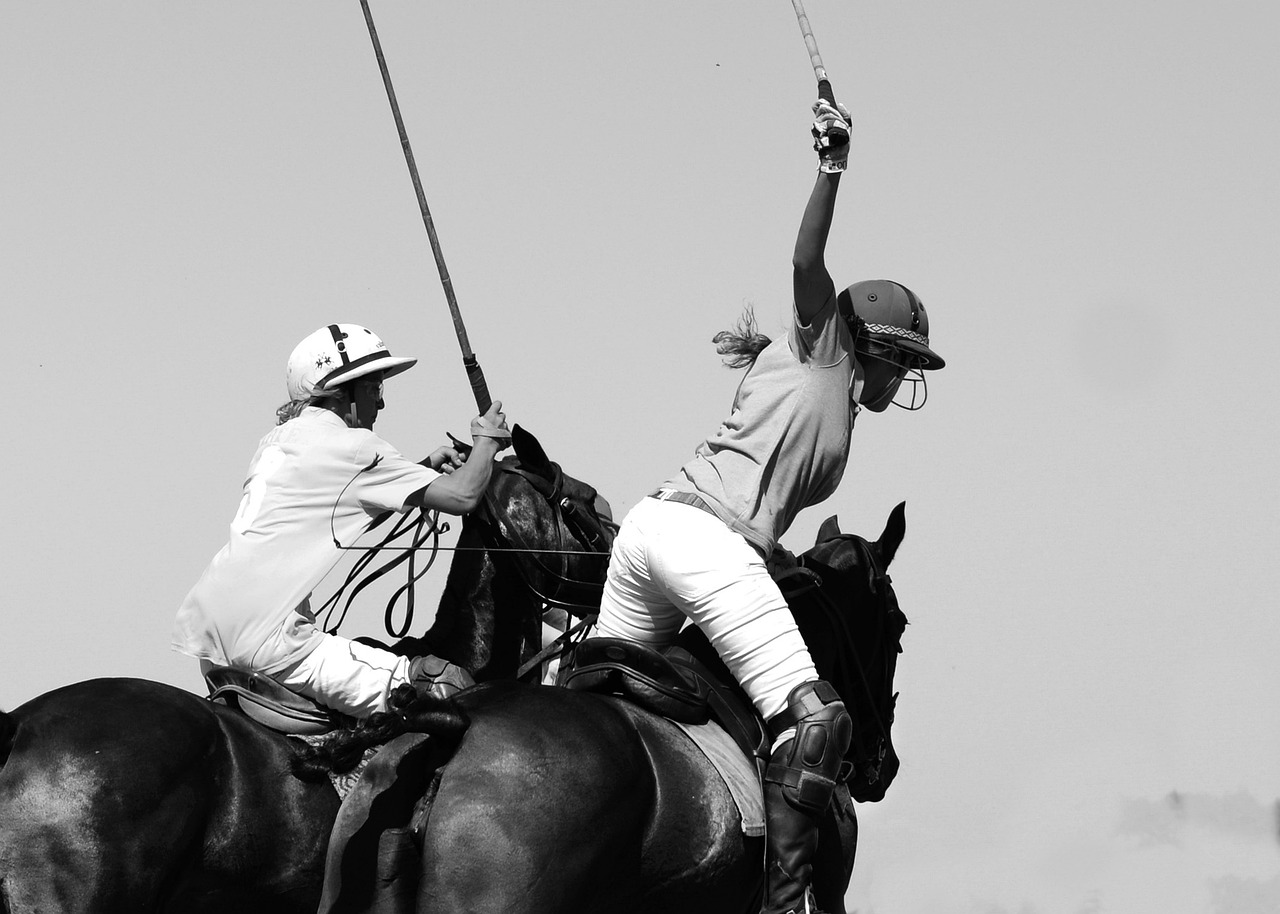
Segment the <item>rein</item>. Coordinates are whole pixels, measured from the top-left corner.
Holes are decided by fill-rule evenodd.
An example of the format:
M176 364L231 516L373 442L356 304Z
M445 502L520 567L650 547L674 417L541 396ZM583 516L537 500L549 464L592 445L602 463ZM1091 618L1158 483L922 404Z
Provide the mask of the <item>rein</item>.
M516 561L515 566L526 588L546 609L562 609L579 619L592 615L598 610L604 584L570 577L567 557L571 555L599 555L606 560L617 526L591 510L589 515L569 497L563 494L564 475L558 464L552 463L556 478L550 481L519 466L500 464L499 471L519 476L531 485L551 507L553 515L550 526L556 530L556 548L550 549L532 547L520 537L508 511L504 510L490 491L484 495L484 509L492 523L491 528L496 539L507 544L491 551L533 556L556 555L562 558L555 569L536 557L529 563ZM565 550L562 527L588 551ZM553 582L553 586L548 593L534 581L534 571Z
M324 630L332 635L338 630L356 596L372 583L402 564L408 564L406 582L397 589L388 601L384 615L384 626L388 634L395 638L403 638L411 628L415 610L415 584L433 565L440 549L439 536L450 529L448 523L439 521L439 512L418 510L401 516L380 542L364 549L341 586L319 609L315 615L326 614ZM415 530L408 545L397 547L401 553L380 567L364 574L381 552L411 529ZM403 625L396 627L393 623L393 613L396 604L403 595L407 599ZM420 571L416 570L418 553L429 538L431 543L426 563ZM351 590L335 622L330 621L343 594L359 578ZM370 530L386 519L385 515L373 521Z
M509 513L498 504L491 491L486 491L481 507L489 516L495 537L507 545L476 547L446 547L439 544L440 535L450 530L448 523L439 521L439 511L426 512L419 510L401 516L380 542L368 547L338 546L342 549L363 552L340 587L319 609L315 615L325 614L324 630L332 634L338 630L357 595L387 573L407 563L407 579L387 601L383 624L389 636L402 639L411 629L415 611L415 584L433 565L440 551L480 551L521 555L559 555L560 571L535 558L537 570L555 582L553 593L544 593L534 582L523 562L514 563L525 586L546 610L561 609L580 618L594 620L604 585L568 577L568 556L607 555L618 526L593 510L586 510L563 493L565 475L558 464L551 463L555 476L551 481L510 462L497 464L498 471L520 476L551 505L554 516L551 526L557 531L556 548L539 548L529 545L517 535ZM562 652L566 636L584 628L580 622L537 655L539 662L558 649ZM395 549L400 553L376 569L368 570L384 549ZM560 522L583 549L565 549ZM395 606L404 597L406 611L401 625L394 624ZM430 551L425 563L419 570L417 552ZM374 529L388 519L389 514L377 517L368 529ZM406 545L392 545L412 529L413 533ZM344 593L347 597L338 611ZM574 598L559 596L567 592Z

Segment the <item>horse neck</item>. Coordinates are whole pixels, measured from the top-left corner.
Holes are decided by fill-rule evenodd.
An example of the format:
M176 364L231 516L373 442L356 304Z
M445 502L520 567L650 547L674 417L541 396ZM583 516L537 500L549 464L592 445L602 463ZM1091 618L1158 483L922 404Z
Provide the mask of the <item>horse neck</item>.
M850 705L865 704L870 698L867 694L869 683L863 678L878 663L876 643L885 633L866 626L877 597L864 586L866 571L859 567L838 575L834 581L826 577L817 591L803 595L793 605L793 613L818 668L819 675L830 682ZM857 596L851 600L851 592Z
M423 639L429 651L466 667L479 681L513 677L527 649L528 633L538 631L541 607L522 584L515 569L499 569L508 562L498 560L488 550L478 522L466 516L433 624Z

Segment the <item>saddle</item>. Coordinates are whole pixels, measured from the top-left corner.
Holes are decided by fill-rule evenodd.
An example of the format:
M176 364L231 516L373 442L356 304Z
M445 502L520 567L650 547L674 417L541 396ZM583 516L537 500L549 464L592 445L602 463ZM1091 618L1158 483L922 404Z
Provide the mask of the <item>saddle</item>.
M745 694L720 663L710 643L696 626L687 626L676 645L660 650L620 638L589 637L577 645L568 663L562 667L557 684L566 688L619 696L640 707L678 723L697 724L713 721L722 727L744 754L759 766L768 758L771 738L767 726Z
M720 725L762 774L770 752L772 737L769 727L719 657L703 632L695 625L688 625L680 632L676 645L660 650L622 639L593 637L582 640L564 660L556 684L566 688L615 695L677 723L700 724L711 720ZM774 578L787 601L821 585L821 578L812 570L797 565L792 557L771 571Z
M286 734L304 736L321 734L351 726L351 719L285 687L269 677L244 668L227 666L215 666L204 673L210 701L220 701L272 730Z

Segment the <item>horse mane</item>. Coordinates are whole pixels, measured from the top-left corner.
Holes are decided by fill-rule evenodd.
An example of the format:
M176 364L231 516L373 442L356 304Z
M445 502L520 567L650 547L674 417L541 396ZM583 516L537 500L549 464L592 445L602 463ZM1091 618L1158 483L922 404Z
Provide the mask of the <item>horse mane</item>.
M451 751L470 725L469 717L453 698L439 698L428 694L418 695L412 686L402 684L389 695L389 711L374 713L354 729L339 731L316 743L307 745L292 762L293 773L302 780L316 782L325 780L330 773L343 774L352 771L360 761L367 749L382 745L405 733L425 733L440 741L441 747Z

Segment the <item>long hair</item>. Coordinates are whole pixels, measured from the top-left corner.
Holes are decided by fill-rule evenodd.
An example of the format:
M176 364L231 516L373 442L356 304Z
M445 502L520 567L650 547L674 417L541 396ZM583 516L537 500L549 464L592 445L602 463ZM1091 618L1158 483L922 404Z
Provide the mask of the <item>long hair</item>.
M747 368L753 365L760 352L771 343L771 339L760 332L752 307L748 305L733 329L719 332L711 339L726 366L733 369Z
M277 425L281 425L299 416L303 410L309 406L321 406L345 388L339 388L338 390L328 391L321 394L314 394L309 397L290 400L276 409L277 419Z
M301 398L288 401L276 409L277 425L281 425L297 417L311 402L310 398Z

